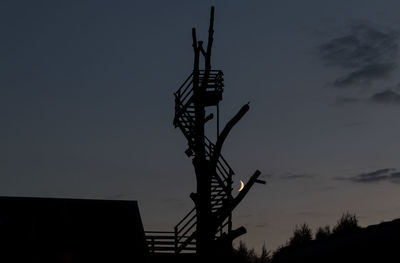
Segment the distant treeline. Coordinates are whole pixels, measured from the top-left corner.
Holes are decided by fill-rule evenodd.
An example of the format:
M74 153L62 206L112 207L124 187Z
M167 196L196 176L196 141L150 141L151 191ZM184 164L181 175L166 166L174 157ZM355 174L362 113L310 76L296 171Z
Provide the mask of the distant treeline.
M296 226L291 236L286 243L273 252L266 249L265 243L262 247L261 254L257 254L254 249L250 249L242 242L240 242L238 247L234 249L236 263L263 263L274 262L298 249L306 246L313 242L317 242L335 236L343 236L358 231L360 228L357 217L357 215L346 212L340 218L332 229L329 225L317 228L314 236L310 227L305 223Z

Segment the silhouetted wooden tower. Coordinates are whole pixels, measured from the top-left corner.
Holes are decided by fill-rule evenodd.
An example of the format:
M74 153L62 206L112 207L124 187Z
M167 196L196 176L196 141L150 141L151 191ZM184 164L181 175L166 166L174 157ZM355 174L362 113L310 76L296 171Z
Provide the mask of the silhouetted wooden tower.
M231 249L233 239L247 232L243 226L235 230L232 229L232 211L240 202L255 183L266 183L258 178L260 174L258 169L235 198L232 194L232 177L235 173L221 154L222 145L233 127L245 114L249 109L249 104L244 105L239 111L226 125L223 130L219 133L219 103L222 99L223 87L223 71L211 69L211 52L213 40L214 7L211 7L210 21L207 48L203 49L203 41L197 41L196 28L192 29L194 60L193 71L180 87L174 94L175 98L175 109L174 126L180 129L188 142L188 148L185 152L188 156L193 158L193 164L195 169L197 184L197 192L190 195L195 206L175 227L173 232L148 232L147 239L151 252L172 251L179 253L193 251L200 255L205 255L215 252L225 252ZM206 107L217 107L217 138L215 144L205 136L205 124L214 118L213 114L206 116ZM204 59L204 69L200 69L200 61L201 55Z

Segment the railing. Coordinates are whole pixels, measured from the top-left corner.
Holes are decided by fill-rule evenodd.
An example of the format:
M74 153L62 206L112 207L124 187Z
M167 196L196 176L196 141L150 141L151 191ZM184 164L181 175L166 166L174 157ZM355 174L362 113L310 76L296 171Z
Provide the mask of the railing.
M174 234L176 239L177 245L177 252L179 253L182 249L186 249L186 244L194 239L195 232L194 228L195 228L197 221L196 222L197 215L196 210L194 207L174 228ZM217 177L219 180L219 184L212 187L211 191L215 193L211 197L211 206L212 212L217 212L224 204L224 202L230 198L230 191L228 195L226 187L224 183L220 181L219 177ZM227 225L225 224L218 229L218 231L222 231L222 229ZM231 185L228 181L228 186L232 191ZM215 190L219 187L222 188L219 190Z
M145 237L148 248L150 253L155 253L159 252L168 253L174 253L175 251L176 243L176 239L174 235L174 232L162 231L146 231L145 233Z
M234 175L234 172L222 155L220 155L217 164L217 169L222 175L226 180L226 177L230 175ZM206 149L208 150L207 155L210 159L212 155L214 150L215 145L206 137L205 136L205 141Z
M177 242L183 243L184 244L186 240L181 240L185 238L187 239L194 234L194 230L193 229L196 225L197 221L196 220L197 215L196 210L196 208L193 208L174 228L174 233L176 237ZM178 247L177 249L178 253L182 248L183 247Z
M174 94L175 98L175 119L179 118L180 116L185 110L191 102L191 100L193 97L193 72L189 76L180 87ZM207 75L207 79L205 87L204 86L205 91L218 91L222 92L224 84L223 83L223 72L219 70L210 70ZM199 74L199 83L202 83L206 75L206 71L200 69ZM175 120L174 125L176 126Z
M215 90L221 90L221 92L224 85L223 84L223 72L219 70L209 70L211 71L200 70L199 73L199 83L204 86L205 83L205 89L206 91ZM206 80L206 82L203 81Z
M194 207L174 228L174 232L165 232L166 234L160 236L160 232L153 232L158 235L150 235L147 237L150 251L157 251L157 248L161 250L173 251L178 254L183 250L188 250L195 249L193 240L197 237L195 229L197 216L196 210ZM175 114L174 123L175 127L179 126L187 139L189 144L189 151L193 150L194 137L192 133L194 124L194 112L189 112L188 109L192 102L193 94L193 72L184 82L178 90L174 93L175 99ZM232 180L233 171L221 154L217 161L216 172L212 177L213 182L211 188L212 195L211 198L211 206L212 212L216 212L223 206L225 201L231 198ZM198 76L199 83L206 92L213 91L223 92L223 75L222 71L216 70L207 71L201 70ZM210 159L214 151L215 145L205 136L206 157ZM230 217L218 227L217 232L222 235L223 230L230 222Z
M222 235L224 231L224 228L228 227L229 231L230 231L231 226L230 221L231 223L231 219L229 218L227 218L224 223L221 224L217 229L217 233L219 233L219 236L223 236Z
M191 86L193 82L193 74L192 72L180 87L174 94L177 97L181 99L183 95L185 99L186 98L188 93L192 92L191 91Z
M207 81L206 89L220 89L224 86L223 83L223 72L220 70L210 70L208 74ZM174 93L176 97L180 98L183 104L191 91L191 89L190 88L193 82L193 71L175 93ZM206 70L200 70L199 73L199 83L202 83L206 74Z
M159 253L176 253L180 252L179 249L184 242L185 241L179 241L176 236L174 232L166 231L145 231L145 237L148 249L150 254ZM194 251L195 249L195 244L192 242L188 242L183 250ZM191 236L180 236L180 238L188 238Z
M232 185L231 178L234 173L232 169L223 157L224 156L220 155L217 162L216 173L212 178L219 183L216 185L212 186L211 190L215 194L211 197L212 207L212 211L217 212L219 208L223 205L223 202L229 198L232 189ZM178 248L177 251L179 252L186 244L187 240L191 241L195 232L194 228L196 225L196 209L194 208L175 226L174 231ZM209 158L211 157L214 148L214 144L205 136L206 153ZM184 111L180 117L185 119L185 122L189 123L193 122L193 118ZM190 144L191 140L187 130L183 131ZM223 226L218 229L222 231ZM186 238L188 235L191 239ZM218 190L217 188L222 188Z

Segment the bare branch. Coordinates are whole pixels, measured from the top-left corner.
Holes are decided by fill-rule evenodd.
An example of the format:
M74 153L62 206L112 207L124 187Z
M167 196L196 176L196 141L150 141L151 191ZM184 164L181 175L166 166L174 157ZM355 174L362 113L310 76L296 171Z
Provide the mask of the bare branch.
M196 29L194 28L192 28L192 37L193 43L192 45L196 53L197 48L197 44Z
M215 166L221 153L222 146L229 133L234 126L235 125L239 122L242 117L246 114L249 109L249 104L247 104L243 106L242 107L239 111L226 125L219 136L218 136L212 158L211 159L211 165Z
M206 70L210 70L211 68L211 50L213 41L214 27L213 28L214 22L214 6L211 7L210 20L209 31L206 55L205 60L205 68Z

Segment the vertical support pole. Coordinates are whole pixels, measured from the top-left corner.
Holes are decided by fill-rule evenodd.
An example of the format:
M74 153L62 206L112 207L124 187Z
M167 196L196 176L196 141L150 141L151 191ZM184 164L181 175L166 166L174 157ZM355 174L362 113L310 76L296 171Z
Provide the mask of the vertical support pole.
M194 148L195 156L193 160L197 182L197 191L198 201L196 205L197 215L197 219L196 230L197 234L196 243L196 252L202 259L206 259L212 247L212 243L214 239L214 234L212 230L211 193L211 177L214 168L210 166L210 162L206 160L205 152L206 152L204 125L205 123L205 103L204 99L205 89L207 88L209 73L211 69L211 50L213 39L214 6L211 10L211 12L207 51L203 52L202 46L201 42L197 43L196 33L195 29L192 29L193 45L195 56L193 75L193 82L195 117L194 137L195 144ZM202 84L199 83L199 78L200 74L199 67L199 55L201 51L205 58L205 69L203 74L202 72Z
M217 105L217 110L216 108L217 114L217 139L219 135L219 102Z
M177 234L178 230L176 226L174 228L174 245L175 249L173 250L175 250L175 254L178 254L178 232Z
M195 203L197 214L197 219L196 230L197 234L196 241L196 253L200 255L207 255L209 239L208 234L209 227L208 204L209 195L208 178L207 164L205 154L204 126L205 112L205 108L203 99L204 95L203 86L199 82L199 77L200 73L199 68L200 47L198 45L195 27L192 30L194 57L193 80L193 100L195 112L194 139L194 154L193 164L195 169L197 184L197 190L198 202Z
M228 198L228 202L231 203L232 201L232 187L233 183L232 176L233 174L231 170L230 169L228 176L228 178L227 187L229 191ZM228 235L232 230L232 213L230 213L228 217Z

